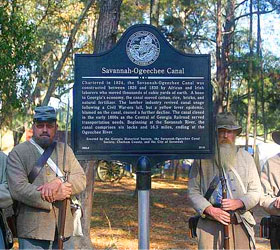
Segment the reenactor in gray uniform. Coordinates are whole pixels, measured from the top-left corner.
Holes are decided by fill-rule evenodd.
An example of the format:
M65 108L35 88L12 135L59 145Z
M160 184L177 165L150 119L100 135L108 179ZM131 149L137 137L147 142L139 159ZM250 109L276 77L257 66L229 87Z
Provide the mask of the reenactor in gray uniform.
M5 232L6 228L5 229L4 223L6 223L5 213L5 209L12 205L13 203L8 187L8 185L6 175L6 165L7 157L1 150L0 152L0 213L1 219L0 217L1 222L0 235L0 249L4 249L6 248L5 244L5 240L4 237L7 232Z
M240 134L242 129L236 122L232 113L221 113L217 115L216 123L218 131L219 157L217 149L213 159L200 160L196 160L191 169L188 187L188 194L193 208L197 211L200 216L197 226L198 246L199 249L224 249L224 226L228 226L229 232L229 243L230 249L255 249L255 243L253 226L256 224L250 210L258 204L260 198L261 186L259 177L254 160L250 154L242 148L238 149L235 145L235 138ZM222 187L220 179L221 175L221 166L223 170L227 189L227 198L222 198ZM210 183L218 177L218 181L209 199L204 197L209 189Z
M267 224L268 228L270 241L272 249L280 249L280 153L268 159L261 172L261 182L263 190L263 195L261 199L260 204L264 209L266 211L271 215L269 219L269 223ZM280 131L276 131L271 134L274 142L280 145Z
M70 196L78 194L84 190L86 186L86 177L83 170L69 146L67 146L65 167L69 173L67 181L63 178L64 174L63 164L64 148L65 144L54 140L58 127L56 120L56 113L53 107L45 106L35 108L35 112L32 129L33 129L33 135L32 139L15 146L8 156L7 167L7 175L9 187L13 199L18 201L17 230L20 249L49 249L49 247L57 248L58 231L59 223L59 215L62 205L62 201L67 199L67 206L64 235L66 238L71 236L73 232L73 218L70 207ZM47 151L52 146L51 154L47 161L37 173L34 171L40 163L38 159L42 159L42 154ZM31 182L30 179L35 173L36 177Z

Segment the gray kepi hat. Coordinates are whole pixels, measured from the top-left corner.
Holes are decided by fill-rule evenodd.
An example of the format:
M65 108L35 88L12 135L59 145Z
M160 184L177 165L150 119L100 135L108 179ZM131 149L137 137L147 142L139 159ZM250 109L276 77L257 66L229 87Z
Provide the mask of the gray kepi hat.
M52 122L57 120L56 116L56 112L54 108L50 106L40 106L35 108L35 114L33 120L35 122Z
M272 138L274 142L280 145L280 131L274 131L272 134Z
M237 133L238 136L242 131L242 127L238 125L237 121L235 119L234 115L232 113L228 112L225 112L217 114L216 121L217 127L218 129L223 128L229 130L235 130Z

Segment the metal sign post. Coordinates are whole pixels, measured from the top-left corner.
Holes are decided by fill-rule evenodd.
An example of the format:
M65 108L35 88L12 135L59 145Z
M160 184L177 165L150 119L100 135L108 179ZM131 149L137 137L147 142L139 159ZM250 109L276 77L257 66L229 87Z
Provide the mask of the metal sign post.
M147 157L142 157L138 160L137 167L137 181L136 185L138 192L138 246L139 250L145 250L149 249L149 236L150 232L149 229L150 223L149 218L150 218L149 214L150 208L150 200L151 178L151 166L149 161Z

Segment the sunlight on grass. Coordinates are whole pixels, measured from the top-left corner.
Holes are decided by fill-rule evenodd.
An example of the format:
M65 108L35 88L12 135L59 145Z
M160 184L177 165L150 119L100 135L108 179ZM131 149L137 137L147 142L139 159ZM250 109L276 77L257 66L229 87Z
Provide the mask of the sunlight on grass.
M133 237L126 231L118 229L105 230L103 229L98 229L91 233L91 235L92 241L94 245L95 249L137 249L138 247L138 242L137 238Z
M157 203L155 202L154 201L153 206L160 208L166 208L167 206L161 203Z
M152 223L152 231L156 232L157 233L160 231L157 229L161 229L168 230L172 229L172 225L167 224L167 223L162 222L154 223L156 222Z
M176 181L173 182L173 183L169 183L165 181L153 180L152 183L152 189L171 189L169 188L175 189L179 189L186 190L187 188L187 182L186 180L180 181L182 182ZM170 182L170 180L168 181Z

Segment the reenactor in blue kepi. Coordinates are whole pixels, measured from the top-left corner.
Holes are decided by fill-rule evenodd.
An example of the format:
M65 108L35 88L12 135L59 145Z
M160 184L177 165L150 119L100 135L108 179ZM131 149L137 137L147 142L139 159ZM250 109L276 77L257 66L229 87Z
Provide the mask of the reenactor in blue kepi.
M58 128L55 109L49 106L42 106L36 108L32 127L33 131L33 136L30 141L27 141L15 146L8 156L7 167L7 174L9 189L14 200L18 201L17 212L17 231L20 249L48 249L51 247L57 250L59 219L59 214L64 200L67 199L67 204L64 235L67 239L73 234L73 218L70 207L70 196L78 194L84 190L86 185L86 176L70 147L60 142L55 142L55 136ZM63 164L65 158L65 167L69 174L67 180L65 180ZM64 146L66 146L66 152L64 155Z
M260 205L270 214L270 218L266 217L262 219L261 224L263 228L263 232L267 232L266 237L270 238L271 249L280 249L280 152L274 156L268 159L263 168L261 172L261 182L263 190L263 195L261 198ZM274 142L280 145L280 131L276 131L271 134Z
M250 154L243 149L236 147L235 142L236 137L241 133L242 129L235 120L234 116L230 113L219 113L216 118L217 136L217 146L215 151L215 155L212 159L196 160L192 166L190 172L190 177L188 187L188 195L193 207L200 216L198 222L196 231L198 239L198 249L255 249L255 243L253 226L256 224L250 210L258 204L260 198L261 186L259 177L254 160Z

